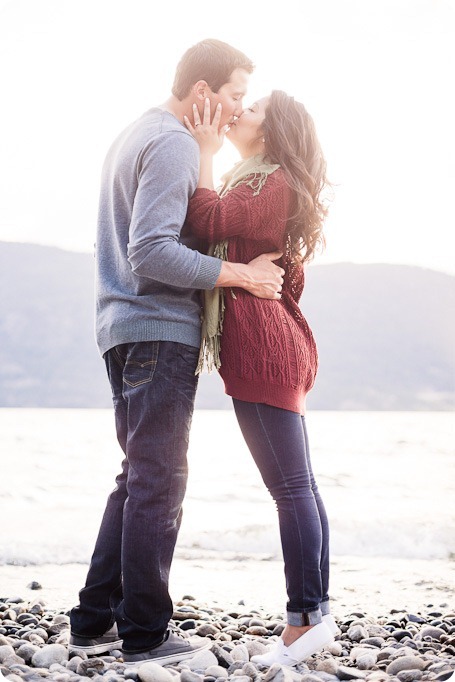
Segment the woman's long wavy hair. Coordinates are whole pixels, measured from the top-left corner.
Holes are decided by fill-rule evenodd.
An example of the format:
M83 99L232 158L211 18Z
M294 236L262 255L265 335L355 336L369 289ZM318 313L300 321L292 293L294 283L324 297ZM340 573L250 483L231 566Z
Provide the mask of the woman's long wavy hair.
M313 258L316 250L324 247L323 223L328 210L322 194L330 185L326 177L326 164L316 132L313 120L302 103L297 102L283 91L272 91L266 108L264 120L260 130L265 142L265 151L267 160L281 165L288 184L293 191L293 211L289 218L287 227L288 245L293 260L308 261Z

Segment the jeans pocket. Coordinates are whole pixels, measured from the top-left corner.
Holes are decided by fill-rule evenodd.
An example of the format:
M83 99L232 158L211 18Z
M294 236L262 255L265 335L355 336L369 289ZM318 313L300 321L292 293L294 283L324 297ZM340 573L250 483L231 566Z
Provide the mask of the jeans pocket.
M152 381L158 360L159 346L159 341L154 342L142 343L134 344L126 358L123 373L123 381L129 386L133 388Z

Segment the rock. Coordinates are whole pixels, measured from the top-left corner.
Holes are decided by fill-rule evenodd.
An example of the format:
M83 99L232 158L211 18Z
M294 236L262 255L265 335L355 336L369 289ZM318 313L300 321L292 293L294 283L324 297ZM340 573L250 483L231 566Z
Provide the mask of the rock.
M0 647L6 645L6 646L10 644L9 640L3 635L0 635Z
M422 671L418 670L403 670L397 673L397 678L402 682L412 682L416 681L421 680L423 675Z
M197 629L196 634L202 637L205 637L209 635L215 635L219 634L220 630L214 626L208 623L207 623L200 625Z
M285 628L285 624L283 623L279 623L273 628L272 633L273 635L280 636L284 630Z
M234 674L232 678L236 681L234 682L251 682L251 678L248 676L241 673L238 675Z
M188 619L186 620L181 622L179 626L181 630L185 631L195 629L196 627L196 621L193 619Z
M249 655L247 647L242 644L233 647L230 653L232 658L234 662L245 662L249 661L250 656Z
M379 625L373 624L367 624L366 629L368 633L368 637L380 637L386 639L390 636L390 632L383 627Z
M78 666L82 661L83 660L80 656L76 655L69 659L66 664L66 668L72 672L76 673Z
M332 659L328 658L321 661L317 664L316 669L318 671L322 671L330 674L331 675L337 675L338 667L338 663Z
M200 675L188 669L183 669L181 672L180 677L180 681L183 682L203 682L203 677Z
M26 664L30 664L33 656L40 648L30 643L24 643L16 650L16 654L22 658Z
M49 668L54 663L61 663L68 660L68 650L63 646L59 644L50 644L37 651L32 658L32 665L35 667Z
M426 621L425 619L420 616L411 613L407 613L409 621L420 624L424 624Z
M361 644L363 645L367 644L378 648L384 647L385 641L383 637L369 637L361 641Z
M359 642L363 639L366 639L368 636L368 632L363 626L359 625L354 625L349 628L347 632L347 636L351 641L355 642Z
M343 648L341 642L337 641L335 641L325 647L325 650L329 652L332 656L341 656L343 651Z
M246 633L247 634L257 636L266 636L269 632L266 627L254 625L256 626L251 626L247 628Z
M264 682L293 682L293 676L290 670L278 664L273 664L269 669L263 678Z
M273 645L274 641L270 641L270 645L266 645L256 640L248 640L244 643L248 651L250 658L255 655L259 655L263 654L271 649L271 645Z
M143 682L172 682L173 678L172 674L162 666L156 663L148 662L143 664L138 667L138 675L139 679Z
M15 653L13 648L10 644L7 644L0 646L0 663L3 663L7 658Z
M315 674L308 673L303 675L301 679L302 681L303 682L321 682L322 677L320 677L316 674Z
M398 672L405 670L423 670L426 664L424 660L418 657L414 656L401 656L392 661L387 667L386 670L387 674L391 675L397 675Z
M376 664L377 660L377 656L373 653L367 653L362 655L357 658L356 665L359 670L369 670L373 668Z
M354 668L350 668L345 666L339 666L338 668L337 677L341 680L364 680L367 674L363 671L358 670Z
M211 650L217 659L217 661L222 667L228 668L234 661L231 654L222 647L217 644L214 644Z
M441 636L448 634L442 628L431 626L424 626L420 631L420 635L422 638L426 637L430 637L436 640L440 640Z
M40 590L42 589L42 585L37 581L31 581L27 586L28 589L33 590Z
M85 660L81 660L76 670L77 674L82 676L93 676L93 673L96 672L100 673L104 670L105 666L104 661L100 658L96 657L92 657ZM93 671L91 675L89 673L89 671Z
M8 682L23 682L23 678L16 674L9 674L4 678L10 681Z
M228 677L227 669L218 665L213 665L208 667L205 671L205 675L208 676L212 676L217 679L218 678L223 678L227 679Z
M190 670L195 671L200 670L205 671L205 669L212 665L218 665L218 660L214 653L209 650L204 650L195 654L195 656L188 661L188 666Z

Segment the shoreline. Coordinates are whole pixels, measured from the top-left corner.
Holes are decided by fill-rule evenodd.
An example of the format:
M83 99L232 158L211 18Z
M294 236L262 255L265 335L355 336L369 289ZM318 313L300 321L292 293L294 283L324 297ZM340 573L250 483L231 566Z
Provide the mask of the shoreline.
M381 557L334 556L331 561L331 584L330 593L333 613L340 618L357 610L376 616L396 610L419 612L432 606L455 608L455 562L447 560L394 559ZM172 598L176 601L189 594L202 601L229 606L238 605L240 601L247 607L260 609L272 613L284 613L286 600L283 567L282 561L223 554L219 552L177 550L171 571L170 590ZM50 608L67 610L77 603L79 589L84 585L88 564L46 564L24 566L0 565L0 597L19 596L27 600L43 599ZM26 587L35 580L43 589L33 590Z

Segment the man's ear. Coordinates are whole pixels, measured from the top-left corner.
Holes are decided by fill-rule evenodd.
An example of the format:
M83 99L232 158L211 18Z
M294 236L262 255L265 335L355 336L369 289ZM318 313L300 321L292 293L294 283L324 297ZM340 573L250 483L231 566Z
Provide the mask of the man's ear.
M192 89L195 97L199 100L204 101L206 97L208 97L210 92L210 88L205 80L201 80L194 84Z

